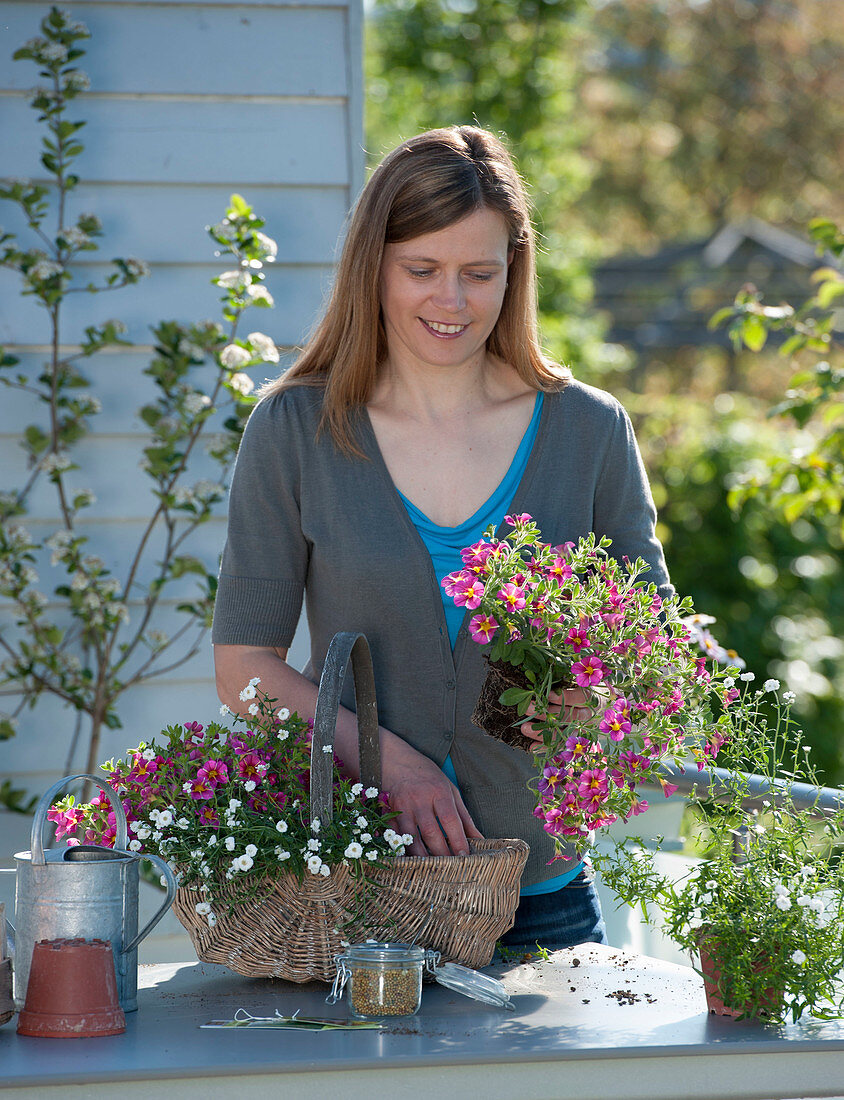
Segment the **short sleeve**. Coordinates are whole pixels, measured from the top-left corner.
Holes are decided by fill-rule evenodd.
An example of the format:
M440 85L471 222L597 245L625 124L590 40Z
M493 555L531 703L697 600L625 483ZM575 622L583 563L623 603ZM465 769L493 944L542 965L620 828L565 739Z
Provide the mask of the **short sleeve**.
M302 533L300 515L301 426L285 407L284 393L261 401L254 409L245 428L232 477L229 501L227 536L221 564L212 631L213 644L290 647L301 610L309 557L307 543Z
M605 535L612 539L611 553L617 558L643 559L652 567L645 579L656 584L662 597L667 598L675 593L670 581L662 547L656 535L656 510L643 462L628 413L618 404L616 421L610 436L595 494L594 511L594 530L597 535Z

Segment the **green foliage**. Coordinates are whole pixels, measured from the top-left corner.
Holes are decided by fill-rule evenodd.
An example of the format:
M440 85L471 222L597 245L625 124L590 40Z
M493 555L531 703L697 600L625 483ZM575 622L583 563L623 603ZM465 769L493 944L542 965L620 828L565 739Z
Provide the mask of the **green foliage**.
M844 869L838 849L844 836L844 803L831 812L804 806L792 792L792 782L818 784L801 732L792 726L787 697L784 706L776 700L772 719L768 701L780 684L773 680L763 691L747 692L733 707L741 710L741 717L732 716L732 737L724 744L717 761L728 773L712 805L709 790L695 791L692 798L699 844L705 857L676 880L658 870L654 852L619 843L613 852L595 858L605 881L625 903L640 906L647 921L659 924L678 946L693 953L704 945L720 972L717 991L724 1003L750 1016L765 1015L777 1021L790 1014L795 1022L805 1011L821 1018L836 1018L842 1014L842 998L837 979L844 962ZM744 768L767 781L768 796L755 794Z
M764 468L746 471L731 494L731 505L738 511L752 499L790 524L802 519L821 525L836 550L844 547L844 382L844 346L835 327L840 300L844 299L844 271L829 265L812 273L816 292L797 308L785 303L774 306L764 305L763 295L754 287L743 288L732 306L718 311L711 320L712 328L726 322L734 346L760 352L772 334L782 339L780 354L800 365L783 398L770 411L769 416L789 419L803 431L791 456L773 455ZM815 219L809 226L819 252L839 257L844 253L844 233L828 219Z
M659 512L658 533L663 542L672 579L678 591L690 594L696 606L717 618L719 640L737 651L758 677L776 676L799 689L798 711L819 768L828 783L838 782L844 774L844 758L839 731L844 720L844 679L840 638L844 635L844 569L824 526L801 519L785 525L758 498L747 502L738 520L729 504L737 470L761 470L795 444L795 433L765 420L763 403L727 394L710 404L663 396L657 403L652 396L626 395L624 400L633 415Z

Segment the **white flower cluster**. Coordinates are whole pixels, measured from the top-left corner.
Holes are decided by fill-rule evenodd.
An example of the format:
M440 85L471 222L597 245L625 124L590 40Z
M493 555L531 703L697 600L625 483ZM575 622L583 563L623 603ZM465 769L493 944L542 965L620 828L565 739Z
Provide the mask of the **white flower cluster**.
M71 467L72 461L66 451L49 452L40 462L40 469L47 474L59 473L65 471Z
M125 261L125 266L128 274L137 278L142 278L150 275L150 266L145 262L136 258L130 258Z
M29 282L34 285L47 281L63 273L64 269L60 263L44 258L46 259L40 259L30 266L26 273L26 277Z
M246 396L254 390L254 382L248 375L242 372L235 372L229 379L229 385L231 389L240 394Z
M252 361L253 356L247 349L235 344L229 344L224 347L220 353L220 361L222 366L230 370L235 370L248 364Z
M270 337L260 332L253 332L248 334L247 339L253 350L255 356L266 362L278 363L280 359L279 351L274 342Z
M75 92L82 92L90 90L91 84L89 76L83 71L79 70L68 73L64 78L64 87L66 91Z
M187 414L191 416L195 416L211 405L211 398L206 394L197 391L193 391L186 394L182 400L182 407Z
M85 231L76 226L72 226L64 229L58 234L59 238L64 241L66 245L72 248L79 248L91 243L91 238Z

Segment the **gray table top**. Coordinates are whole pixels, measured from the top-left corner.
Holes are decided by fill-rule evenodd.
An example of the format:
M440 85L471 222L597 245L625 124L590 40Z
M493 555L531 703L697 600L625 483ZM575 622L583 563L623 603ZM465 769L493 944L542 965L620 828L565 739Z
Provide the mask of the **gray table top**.
M607 947L588 945L552 954L551 960L488 968L503 979L517 1008L514 1012L492 1008L435 985L425 987L420 1014L391 1022L380 1030L313 1032L254 1030L203 1030L198 1026L213 1019L230 1019L240 1007L259 1017L299 1010L306 1016L348 1018L346 1002L330 1007L325 1004L326 986L241 977L220 966L195 962L140 967L138 1012L128 1015L126 1034L105 1039L53 1040L18 1037L12 1022L0 1029L0 1089L80 1083L222 1077L249 1074L280 1074L414 1067L481 1066L558 1062L573 1065L580 1060L626 1060L637 1078L646 1079L648 1060L671 1058L709 1059L727 1054L831 1055L844 1092L844 1022L805 1019L798 1024L778 1026L708 1016L700 979L693 970Z

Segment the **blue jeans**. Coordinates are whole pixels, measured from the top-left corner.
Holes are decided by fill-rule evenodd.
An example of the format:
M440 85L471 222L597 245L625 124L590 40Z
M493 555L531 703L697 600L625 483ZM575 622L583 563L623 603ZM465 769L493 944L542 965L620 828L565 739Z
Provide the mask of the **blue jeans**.
M602 917L599 898L594 883L594 872L585 868L570 883L559 890L544 894L524 896L520 901L513 928L501 937L500 943L509 949L535 951L537 944L552 950L575 946L585 942L607 943L606 928Z

